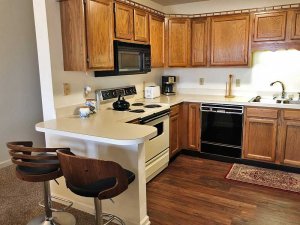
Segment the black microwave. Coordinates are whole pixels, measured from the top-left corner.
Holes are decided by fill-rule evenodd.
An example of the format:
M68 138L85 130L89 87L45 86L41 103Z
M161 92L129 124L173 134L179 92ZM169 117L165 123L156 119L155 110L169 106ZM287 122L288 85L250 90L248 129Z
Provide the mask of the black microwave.
M122 42L114 40L114 71L95 71L95 76L97 77L110 76L121 75L142 74L147 73L151 71L151 50L150 45L138 44Z

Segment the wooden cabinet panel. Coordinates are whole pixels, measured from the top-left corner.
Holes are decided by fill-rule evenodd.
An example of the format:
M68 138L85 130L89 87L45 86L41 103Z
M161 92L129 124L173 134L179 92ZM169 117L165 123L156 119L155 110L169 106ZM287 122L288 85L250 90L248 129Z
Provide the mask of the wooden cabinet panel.
M168 60L168 65L171 67L184 67L188 66L190 58L190 20L188 19L181 19L175 18L177 19L169 19L168 26Z
M207 19L196 19L192 21L192 28L191 32L192 38L192 66L203 66L207 65Z
M249 118L247 117L245 122L244 139L244 147L243 145L244 158L260 160L274 162L275 158L277 138L277 120L271 119Z
M294 166L300 166L300 148L299 150L300 142L300 121L285 121L283 124L282 145L282 156L281 163Z
M86 41L85 24L84 5L82 0L75 0L71 1L61 1L60 4L61 22L62 42L63 48L64 70L67 71L87 71Z
M285 40L286 30L286 25L287 13L288 12L284 11L283 12L279 12L263 13L255 14L254 25L254 36L253 41L257 42L262 41L274 41Z
M291 26L292 24L291 33L291 39L294 40L299 40L300 38L300 11L293 11L292 14L293 14L292 17Z
M247 117L251 117L266 118L271 118L276 119L278 118L278 114L279 110L275 109L261 108L248 108L247 107L246 112Z
M88 65L90 69L105 69L105 70L114 68L113 36L114 29L113 24L113 2L110 0L88 0L87 3L86 14L87 12L87 36L88 56L89 60Z
M181 138L181 121L182 115L181 111L182 107L182 104L178 105L176 105L171 107L170 110L170 157L173 157L176 153L180 151L182 146L181 145L182 142L180 138Z
M199 151L200 147L200 105L197 103L190 103L188 106L188 142L187 142L189 150L190 149Z
M134 40L137 41L145 42L149 42L149 17L148 13L145 12L140 10L134 9Z
M151 63L152 67L163 67L164 65L164 19L159 17L157 17L150 15L150 35L151 55Z
M284 110L283 113L283 117L284 119L295 120L300 120L300 110Z
M211 65L215 66L244 65L248 65L249 51L249 15L240 15L238 16L227 16L213 17L211 20Z
M115 4L115 32L116 38L124 39L128 40L132 40L133 38L133 9L130 7L129 6L116 3Z

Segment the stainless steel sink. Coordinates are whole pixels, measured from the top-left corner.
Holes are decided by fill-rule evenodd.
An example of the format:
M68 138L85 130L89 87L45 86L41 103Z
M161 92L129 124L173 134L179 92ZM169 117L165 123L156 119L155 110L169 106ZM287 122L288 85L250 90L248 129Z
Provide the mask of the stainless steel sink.
M300 104L300 100L283 99L274 99L265 97L257 96L253 98L248 102L256 103L269 104Z

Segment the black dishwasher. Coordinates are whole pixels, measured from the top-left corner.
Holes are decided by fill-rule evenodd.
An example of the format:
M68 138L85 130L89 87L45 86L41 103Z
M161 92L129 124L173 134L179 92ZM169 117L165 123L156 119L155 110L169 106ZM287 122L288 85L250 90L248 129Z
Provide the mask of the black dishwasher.
M244 107L239 105L219 104L201 104L201 116L202 120L201 131L201 152L217 155L239 158L241 157L242 147L243 108Z

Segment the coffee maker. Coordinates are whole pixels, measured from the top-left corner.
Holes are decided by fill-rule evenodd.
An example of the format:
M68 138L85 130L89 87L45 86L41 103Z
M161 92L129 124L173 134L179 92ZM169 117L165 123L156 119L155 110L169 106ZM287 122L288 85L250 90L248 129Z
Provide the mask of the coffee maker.
M167 95L175 95L176 93L176 76L162 76L162 94Z

